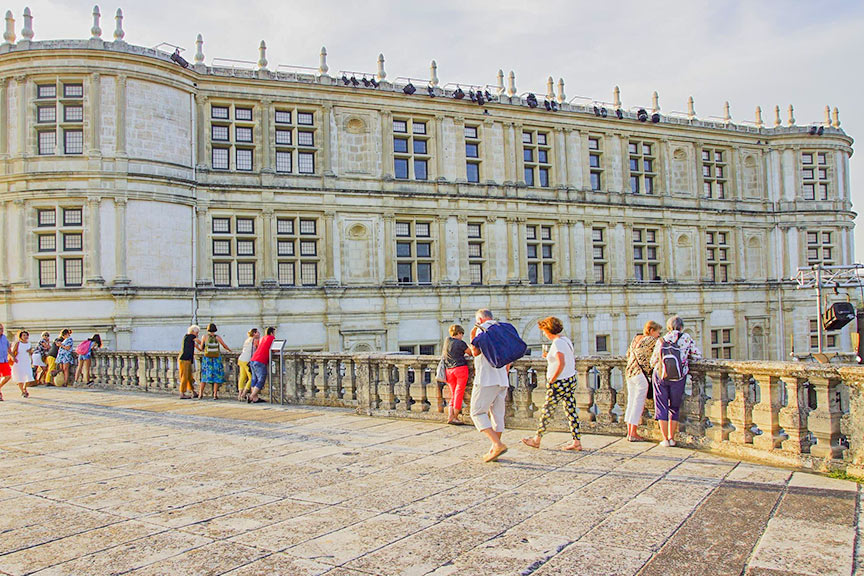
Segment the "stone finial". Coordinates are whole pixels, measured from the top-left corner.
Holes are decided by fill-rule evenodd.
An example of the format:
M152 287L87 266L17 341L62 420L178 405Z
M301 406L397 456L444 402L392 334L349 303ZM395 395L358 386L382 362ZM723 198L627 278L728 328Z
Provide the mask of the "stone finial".
M780 106L776 104L775 108L775 112L774 127L778 127L781 126L782 122L781 121L781 117Z
M508 97L515 97L516 93L515 74L513 70L510 70L508 78L508 84L507 93Z
M14 29L15 21L11 10L7 10L5 17L6 26L5 31L3 35L4 43L6 45L14 44L16 39L15 31Z
M788 116L787 120L788 122L788 126L794 126L796 121L794 115L794 110L793 105L790 104L788 108Z
M429 83L431 87L438 87L439 81L437 70L437 64L435 60L432 60L430 66L430 76Z
M24 24L21 33L21 35L24 40L32 40L34 36L33 26L32 24L33 18L29 7L25 7L23 15Z
M829 127L831 126L831 111L830 106L826 105L825 109L825 113L824 126Z
M505 93L504 78L504 73L502 69L499 69L497 76L497 86L496 90L497 96L501 96Z
M834 107L833 112L833 119L832 126L835 128L840 128L839 111L837 107Z
M322 46L319 57L319 66L318 71L320 75L326 75L329 70L327 63L327 52L326 47Z
M755 115L755 124L757 128L762 128L763 126L762 113L761 106L757 106L756 108Z
M652 95L652 114L659 113L660 109L659 99L659 95L657 91L654 91Z
M613 104L614 108L618 109L621 108L620 88L616 85L614 88L613 93Z
M731 115L730 104L727 100L724 104L724 114L723 119L726 124L730 124L732 119Z
M197 36L195 44L196 44L196 52L194 56L194 62L196 65L200 64L204 64L205 57L203 51L203 45L204 43L202 35L199 33Z
M257 64L259 70L266 70L268 63L266 56L266 49L267 49L265 41L261 40L259 47L259 58Z
M559 78L558 85L558 89L557 100L559 104L563 104L566 100L566 97L564 87L565 86L563 78Z
M377 69L376 78L379 82L384 80L387 75L384 67L385 61L385 57L384 59L383 53L379 53L377 64Z
M690 96L687 103L687 113L688 119L692 120L696 118L694 98Z
M91 39L97 39L101 38L102 32L100 25L100 21L101 15L100 10L98 5L94 5L92 14L93 18L93 24L91 28Z
M554 80L552 76L549 76L547 80L547 86L546 99L551 102L554 98Z
M116 26L113 35L115 42L124 42L125 33L123 29L123 14L122 9L118 8L116 12L115 17Z

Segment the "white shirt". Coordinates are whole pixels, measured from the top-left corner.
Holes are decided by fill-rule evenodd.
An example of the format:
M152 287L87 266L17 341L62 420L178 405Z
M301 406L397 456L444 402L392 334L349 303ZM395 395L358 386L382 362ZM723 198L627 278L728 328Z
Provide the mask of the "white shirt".
M241 353L238 359L238 362L249 362L253 353L253 349L254 337L248 337L244 343Z
M474 357L474 367L475 373L473 385L477 387L486 387L490 386L509 387L509 380L506 367L497 368L493 365L481 354ZM481 326L485 329L492 325L495 321L486 321Z
M561 381L571 378L576 374L575 365L575 358L573 344L569 339L563 336L553 339L546 357L547 363L547 381L548 383L558 367L557 352L563 354L564 364L560 374L558 375L557 380Z

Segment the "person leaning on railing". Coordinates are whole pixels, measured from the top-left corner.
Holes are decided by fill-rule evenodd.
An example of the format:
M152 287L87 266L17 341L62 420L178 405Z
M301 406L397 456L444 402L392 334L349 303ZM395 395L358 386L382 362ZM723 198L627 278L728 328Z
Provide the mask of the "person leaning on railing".
M463 398L469 375L469 370L466 355L468 351L468 345L463 341L464 329L461 325L453 324L448 328L449 336L445 341L443 359L446 372L446 379L450 392L450 400L448 406L448 424L462 424L459 416L462 411Z
M637 430L640 423L651 379L651 356L662 329L660 324L652 320L647 322L644 327L643 332L635 337L628 348L625 373L627 388L627 404L624 419L627 426L627 441L643 441Z
M270 349L275 339L276 327L267 327L265 336L261 339L257 348L251 358L249 364L252 375L251 392L247 399L247 403L253 403L262 402L259 396L266 382L267 376L269 369L270 354Z
M701 353L690 335L683 332L684 323L680 316L674 315L667 320L667 334L657 340L651 359L651 364L654 370L652 377L652 381L654 393L655 417L658 421L663 439L661 446L676 446L675 437L678 431L680 411L689 370L689 360L701 360ZM674 379L664 376L664 372L669 370L664 365L668 357L663 351L665 342L678 347L680 360L680 378Z
M201 327L193 325L188 328L187 333L184 337L180 354L178 357L180 385L180 399L189 399L194 397L194 356L196 350L203 350L197 339Z

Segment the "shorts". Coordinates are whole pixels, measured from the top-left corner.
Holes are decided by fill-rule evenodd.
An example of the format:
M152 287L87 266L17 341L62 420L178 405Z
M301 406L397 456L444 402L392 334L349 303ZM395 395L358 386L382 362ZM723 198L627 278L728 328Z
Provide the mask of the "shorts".
M11 377L11 367L9 363L7 362L3 362L5 363L0 363L0 377Z
M264 386L266 381L268 364L255 361L249 361L249 367L251 371L251 387L256 388L260 391Z

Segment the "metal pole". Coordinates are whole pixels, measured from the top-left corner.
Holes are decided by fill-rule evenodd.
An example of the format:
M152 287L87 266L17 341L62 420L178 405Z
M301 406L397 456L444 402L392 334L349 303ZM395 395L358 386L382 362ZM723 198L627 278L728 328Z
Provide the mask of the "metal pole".
M823 352L823 321L822 286L822 266L818 264L813 266L816 272L817 313L817 326L818 330L817 334L818 346L818 351L821 355Z

